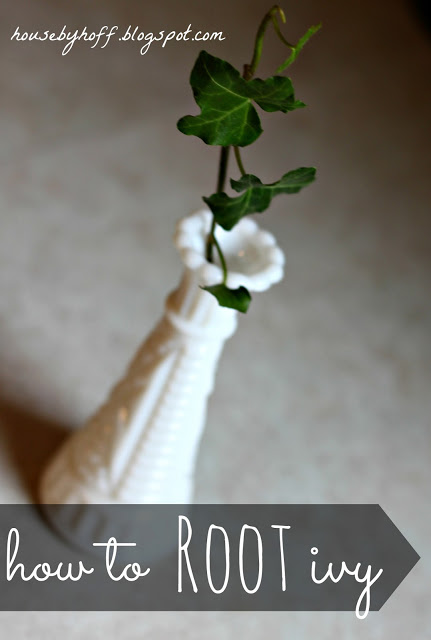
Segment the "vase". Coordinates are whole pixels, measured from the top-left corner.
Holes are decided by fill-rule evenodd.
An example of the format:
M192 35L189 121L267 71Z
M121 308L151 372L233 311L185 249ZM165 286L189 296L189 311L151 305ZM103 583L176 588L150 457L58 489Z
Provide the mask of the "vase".
M213 218L207 209L181 219L177 226L175 240L184 268L180 284L167 298L162 318L138 351L124 377L114 388L106 402L83 428L73 433L48 465L41 482L40 495L42 504L187 504L192 501L195 458L205 421L207 401L213 387L215 371L224 343L235 331L237 324L237 311L219 306L214 297L200 287L219 283L222 279L222 270L218 264L208 262L205 257L206 238ZM218 241L223 248L229 269L227 284L231 289L244 285L252 292L263 291L282 278L284 257L271 234L262 230L252 219L242 219L230 233L220 228L216 231Z

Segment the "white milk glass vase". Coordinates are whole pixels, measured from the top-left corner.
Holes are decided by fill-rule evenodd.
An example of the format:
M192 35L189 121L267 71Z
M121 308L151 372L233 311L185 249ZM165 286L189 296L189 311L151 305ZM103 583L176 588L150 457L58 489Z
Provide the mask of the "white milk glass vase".
M217 363L225 341L234 333L237 323L237 311L219 306L214 296L199 287L221 283L222 271L219 265L208 262L205 257L206 237L211 226L212 216L208 210L202 210L181 220L176 227L175 243L185 268L178 288L168 296L162 318L137 353L123 379L115 386L106 402L82 429L77 430L59 450L43 475L40 491L41 502L45 504L188 504L192 501L195 458L205 421L207 399L212 390ZM217 238L225 254L229 270L227 285L233 289L243 285L252 292L263 291L282 278L284 257L271 234L261 230L252 219L242 219L230 233L218 228Z

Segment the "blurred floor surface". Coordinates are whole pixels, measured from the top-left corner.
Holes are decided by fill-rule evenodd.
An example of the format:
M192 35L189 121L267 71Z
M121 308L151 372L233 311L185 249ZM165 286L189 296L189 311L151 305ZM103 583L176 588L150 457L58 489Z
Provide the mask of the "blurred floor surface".
M256 295L249 313L223 354L196 470L197 502L379 502L423 558L382 610L361 623L348 613L0 613L1 630L10 638L202 638L222 640L240 635L251 638L406 640L431 638L430 592L431 344L430 90L431 46L410 4L398 0L390 3L305 0L286 3L287 32L295 40L307 26L321 20L324 28L307 47L291 72L297 95L309 108L287 115L263 115L265 134L244 156L247 170L270 182L296 166L317 165L318 181L298 196L281 197L260 221L276 235L287 256L286 279L266 294ZM211 52L239 66L249 59L256 24L269 5L261 0L230 2L86 2L2 0L0 7L0 131L0 350L0 502L33 501L40 469L68 431L79 426L103 398L161 312L164 296L179 281L180 263L170 243L176 219L200 206L200 197L214 188L218 152L176 132L177 118L196 111L187 79L199 48L197 43L154 45L145 57L134 44L114 43L102 51L77 44L68 56L61 56L59 43L12 43L9 38L18 24L22 30L109 25L140 25L143 30L199 28L226 32L224 43L207 45ZM285 55L281 45L269 38L261 71L270 74Z

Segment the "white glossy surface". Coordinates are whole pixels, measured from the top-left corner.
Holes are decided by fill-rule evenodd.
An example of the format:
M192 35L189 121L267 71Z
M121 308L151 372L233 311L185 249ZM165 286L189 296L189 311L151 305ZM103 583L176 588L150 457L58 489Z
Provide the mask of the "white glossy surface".
M244 286L250 291L265 291L273 284L280 281L283 276L284 255L280 248L276 246L276 241L273 235L267 231L261 229L253 219L249 217L242 219L233 230L229 232L219 227L216 231L216 237L223 249L228 269L227 287L234 288ZM217 284L222 281L223 275L221 268L215 264L208 263L205 258L205 248L206 238L211 226L212 215L208 210L202 210L183 219L178 223L174 241L187 268L194 269L200 285L205 286ZM216 258L218 253L214 252Z

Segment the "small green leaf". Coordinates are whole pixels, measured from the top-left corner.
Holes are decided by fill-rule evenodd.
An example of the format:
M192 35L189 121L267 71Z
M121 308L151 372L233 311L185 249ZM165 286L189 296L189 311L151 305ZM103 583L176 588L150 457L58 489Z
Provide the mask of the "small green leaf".
M280 111L284 113L307 106L302 102L294 99L294 90L290 78L277 75L269 78L267 80L255 79L248 82L248 86L251 90L253 96L253 100L264 110L268 112Z
M240 312L245 313L247 312L251 300L251 296L248 290L243 285L236 289L229 289L225 284L219 284L201 288L212 294L217 300L220 306L231 308Z
M242 195L235 197L230 197L225 193L217 193L203 199L210 208L214 216L216 223L228 231L232 229L243 216L253 213L259 213L265 211L269 206L273 197L281 193L291 194L299 192L302 188L314 181L316 170L311 167L302 167L284 174L280 180L271 184L264 184L256 176L249 174L244 175L238 181L230 180L233 189Z
M275 76L264 80L256 79L249 81L244 80L236 69L227 62L202 51L199 55L192 70L190 80L196 102L201 109L200 116L185 116L178 121L177 127L183 134L199 136L206 144L225 146L246 146L254 142L263 133L258 113L253 105L253 101L266 111L281 111L285 113L304 106L302 102L295 100L292 82L287 77Z

